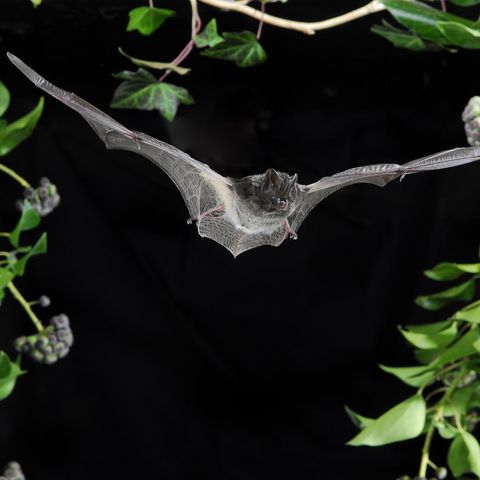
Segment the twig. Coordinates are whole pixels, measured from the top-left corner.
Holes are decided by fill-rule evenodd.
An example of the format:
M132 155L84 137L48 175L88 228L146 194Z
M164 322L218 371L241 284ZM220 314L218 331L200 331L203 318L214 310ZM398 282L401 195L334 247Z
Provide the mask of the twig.
M258 40L260 40L262 33L264 23L265 9L265 3L261 0L260 0L261 8L261 14L262 14L260 19L258 28L256 36L257 41Z
M253 8L241 2L225 0L198 0L201 2L217 8L236 12L261 20L263 15L263 22L281 28L289 29L299 31L306 34L313 35L316 31L331 28L386 9L379 0L374 0L359 8L342 15L321 21L313 22L304 22L291 20L278 17L267 14L262 14L262 11Z
M150 8L154 8L154 4L153 0L149 0L149 6Z
M189 55L192 51L194 46L194 39L195 35L200 32L202 24L200 17L198 13L198 9L197 0L190 0L192 11L191 39L176 58L171 62L175 65L180 65ZM164 81L173 70L168 70L159 78L159 82Z
M2 171L9 176L15 180L21 185L25 188L31 188L31 185L23 178L14 171L3 164L0 163L0 171Z
M441 8L443 12L446 12L447 11L446 4L445 0L440 0Z
M33 311L30 305L21 294L12 282L9 282L7 286L10 291L14 297L21 305L24 309L32 321L39 332L43 332L44 328L40 320Z

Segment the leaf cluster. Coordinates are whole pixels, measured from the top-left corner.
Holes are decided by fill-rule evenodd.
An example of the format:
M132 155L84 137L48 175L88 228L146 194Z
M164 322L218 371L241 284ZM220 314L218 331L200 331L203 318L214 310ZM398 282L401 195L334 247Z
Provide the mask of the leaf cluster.
M187 89L172 83L164 82L165 78L172 72L182 76L190 73L191 69L180 66L181 62L187 57L194 48L202 49L201 55L211 58L229 61L240 67L250 67L264 62L267 58L266 53L254 33L249 31L237 32L224 32L221 36L218 32L216 19L212 18L207 24L203 30L195 33L189 43L177 58L171 62L141 59L125 53L123 49L119 48L119 52L140 68L136 71L125 71L112 75L122 81L115 91L111 103L112 108L147 110L157 110L167 121L173 121L181 104L189 105L194 103L194 99ZM130 11L127 31L137 31L143 35L148 36L156 32L167 19L174 16L175 12L171 10L149 7L139 7ZM163 71L162 77L156 78L148 69L159 70Z
M5 156L31 135L41 116L45 104L42 96L35 108L30 112L24 116L10 123L3 117L7 110L10 104L10 93L6 86L0 81L0 157Z
M46 233L41 234L32 245L20 245L21 233L35 228L40 224L41 218L29 201L25 200L19 220L10 232L2 232L0 236L8 241L10 248L0 250L0 306L5 294L5 290L8 289L15 277L24 275L29 260L34 256L45 253L47 249L47 238ZM4 84L0 81L0 156L5 156L31 135L38 122L43 110L43 96L39 101L36 107L26 115L10 123L3 118L10 104L10 92ZM0 400L4 399L10 395L14 388L17 377L24 373L20 367L20 358L12 362L4 351L0 351Z
M457 48L474 49L480 49L480 22L445 12L423 2L415 0L382 0L383 5L398 23L399 27L392 25L385 21L380 25L376 25L370 30L390 41L394 46L416 51L450 50L454 52ZM458 6L467 7L480 4L480 0L451 0Z
M382 370L396 377L404 383L417 389L413 395L393 407L376 419L362 416L347 408L347 413L361 430L348 444L355 446L378 446L411 439L424 434L431 437L434 432L450 442L447 459L452 474L457 478L467 473L473 473L480 479L480 446L475 434L480 406L480 300L468 304L441 321L428 324L399 326L400 333L413 348L417 365L401 367L380 366ZM428 295L417 297L416 304L428 310L438 310L456 302L471 302L476 292L475 284L480 275L480 263L466 264L444 262L425 272L426 276L434 281L443 282L457 281L457 284Z

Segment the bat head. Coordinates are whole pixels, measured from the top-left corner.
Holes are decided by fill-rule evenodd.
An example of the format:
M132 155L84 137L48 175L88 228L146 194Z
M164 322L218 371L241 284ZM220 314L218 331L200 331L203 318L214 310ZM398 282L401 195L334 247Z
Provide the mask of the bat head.
M298 197L299 193L299 188L297 182L298 177L297 174L291 176L285 173L275 171L274 169L270 168L265 172L264 177L259 190L259 197L263 206L267 211L272 212L287 213L290 209L291 205L294 204Z

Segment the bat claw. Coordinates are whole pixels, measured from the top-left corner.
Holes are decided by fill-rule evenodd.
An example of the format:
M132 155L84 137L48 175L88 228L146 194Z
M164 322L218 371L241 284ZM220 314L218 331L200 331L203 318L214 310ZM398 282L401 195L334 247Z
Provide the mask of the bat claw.
M294 232L293 231L289 233L289 238L293 240L297 240L298 239L298 235Z
M193 223L194 219L190 218L188 218L186 222L189 226L190 225Z

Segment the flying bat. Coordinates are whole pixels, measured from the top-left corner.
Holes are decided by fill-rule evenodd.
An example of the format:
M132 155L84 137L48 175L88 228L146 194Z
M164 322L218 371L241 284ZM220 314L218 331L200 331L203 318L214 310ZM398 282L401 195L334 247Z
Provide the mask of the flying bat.
M380 164L357 167L323 178L309 185L298 184L298 177L269 168L265 173L247 176L239 179L224 177L212 170L209 166L198 161L172 146L146 134L128 129L100 110L74 94L61 89L53 85L12 54L8 53L10 61L37 86L80 114L90 125L109 149L119 149L138 153L152 161L168 175L181 193L190 214L189 223L195 222L200 236L212 239L230 251L234 257L245 251L264 245L278 246L287 238L296 239L300 225L315 206L333 192L352 184L367 183L382 186L397 178L401 180L407 175L421 172L448 168L480 160L480 146L451 149L417 159L402 165L394 164Z

